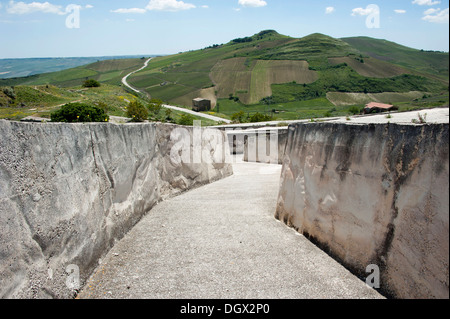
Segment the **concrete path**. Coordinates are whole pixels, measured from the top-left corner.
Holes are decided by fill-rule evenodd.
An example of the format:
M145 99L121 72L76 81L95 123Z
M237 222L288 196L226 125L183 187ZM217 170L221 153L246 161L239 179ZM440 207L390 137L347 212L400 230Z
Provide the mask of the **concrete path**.
M121 241L107 255L80 293L78 298L153 299L245 299L384 298L377 293L301 235L276 220L274 216L279 185L281 166L241 162L234 165L235 174L228 178L186 193L158 205Z

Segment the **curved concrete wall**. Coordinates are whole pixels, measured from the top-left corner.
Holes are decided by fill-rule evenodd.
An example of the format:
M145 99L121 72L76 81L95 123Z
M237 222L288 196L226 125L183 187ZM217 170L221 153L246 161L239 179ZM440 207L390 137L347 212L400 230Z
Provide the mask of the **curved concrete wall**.
M192 144L177 149L177 153L172 152L174 145L180 142L180 129L192 139L193 129L161 124L139 124L123 125L101 124L35 124L0 121L0 298L71 298L74 293L73 287L68 280L78 270L81 283L89 276L103 255L159 201L184 191L232 175L231 161L221 159L219 154L228 155L229 151L225 133L217 131L223 141L213 138L202 141L208 146L208 161L197 164L173 161L170 156L192 151Z
M290 125L282 173L282 177L276 217L305 235L362 278L367 278L366 267L372 264L379 266L381 277L381 290L391 296L399 298L449 298L449 135L448 124L426 125L422 126L408 125L356 125L321 123Z

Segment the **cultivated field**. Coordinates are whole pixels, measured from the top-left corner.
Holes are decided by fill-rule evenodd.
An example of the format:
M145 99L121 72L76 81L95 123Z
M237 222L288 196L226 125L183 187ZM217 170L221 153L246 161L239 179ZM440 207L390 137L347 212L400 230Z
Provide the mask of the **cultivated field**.
M333 65L344 63L348 65L359 74L366 77L385 78L397 76L403 74L410 74L411 72L399 66L394 65L377 59L371 58L362 58L354 56L347 56L349 57L330 58L329 63Z
M250 99L249 104L258 103L261 99L272 95L271 85L292 82L303 84L304 83L311 83L317 80L318 76L317 72L309 70L309 64L305 61L279 60L258 60L252 71L252 74L250 90Z
M393 104L401 102L407 102L412 101L415 99L421 98L424 96L424 92L414 91L403 93L388 92L380 93L353 93L331 92L327 92L327 99L336 106L359 105L368 104L366 103L375 102Z

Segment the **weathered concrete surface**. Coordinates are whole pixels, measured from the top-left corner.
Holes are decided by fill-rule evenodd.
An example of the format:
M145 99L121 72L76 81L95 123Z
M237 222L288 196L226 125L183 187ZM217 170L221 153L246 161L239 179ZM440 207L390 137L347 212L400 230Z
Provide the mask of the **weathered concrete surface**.
M66 285L68 277L66 270L69 265L78 266L82 283L98 264L98 260L120 239L158 202L192 188L206 184L232 174L232 166L223 161L217 161L218 148L225 147L228 154L227 143L211 146L215 141L206 141L211 164L177 164L170 158L171 150L178 140L170 138L177 126L158 124L137 124L123 125L101 124L37 124L1 121L0 128L0 298L68 298L74 294ZM184 128L188 135L192 136L192 129ZM186 151L193 146L188 144Z
M233 166L234 175L210 185L205 186L159 204L146 216L109 252L80 293L79 298L84 299L94 298L207 299L243 299L350 298L383 298L380 295L301 235L277 221L273 216L276 206L281 166L250 163L238 163Z
M449 127L448 123L418 126L385 124L356 125L316 123L291 125L289 134L282 174L276 217L308 237L357 274L364 273L368 265L375 264L381 268L381 289L397 298L449 298Z
M244 161L251 162L255 162L269 164L282 164L288 135L288 127L267 127L263 128L242 130L238 129L226 129L231 152L236 155L242 155Z

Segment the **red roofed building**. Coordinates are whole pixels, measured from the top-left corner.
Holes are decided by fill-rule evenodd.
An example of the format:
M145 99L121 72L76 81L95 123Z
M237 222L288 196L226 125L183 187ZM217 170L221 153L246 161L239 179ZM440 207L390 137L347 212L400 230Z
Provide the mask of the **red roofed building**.
M370 102L372 103L366 104L364 111L366 114L374 112L378 113L381 112L391 111L396 109L397 108L393 105L380 103L374 102Z

